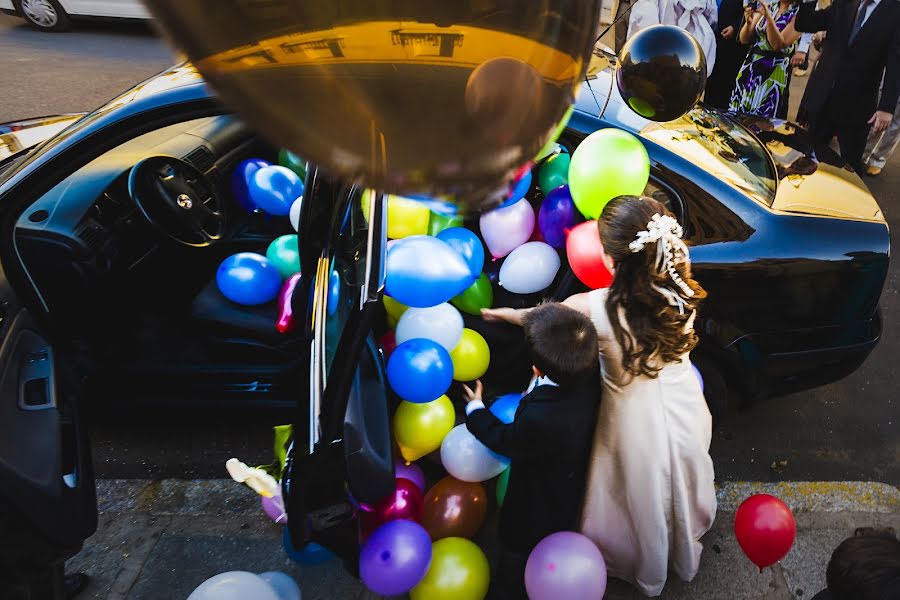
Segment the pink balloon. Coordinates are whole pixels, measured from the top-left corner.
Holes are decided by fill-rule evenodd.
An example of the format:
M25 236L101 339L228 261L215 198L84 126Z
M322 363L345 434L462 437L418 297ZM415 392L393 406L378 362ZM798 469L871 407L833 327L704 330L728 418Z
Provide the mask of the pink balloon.
M278 318L276 322L276 328L282 334L291 332L297 325L292 303L293 293L300 281L301 277L301 273L296 273L288 278L284 283L279 293L277 302L278 310Z
M532 234L535 224L535 213L527 199L524 198L509 206L499 208L484 214L480 218L480 228L481 234L493 257L498 258L504 257L517 247L528 241Z
M420 524L424 511L424 495L414 482L403 478L395 479L396 487L394 491L375 505L371 511L364 511L359 514L360 536L363 543L381 524L400 519L414 521Z
M404 460L397 459L395 462L395 477L398 479L402 478L410 481L413 483L424 493L426 492L426 482L424 474L421 468L414 463L406 464Z
M532 551L527 561L525 571L525 583L528 595L531 600L558 600L572 598L579 598L585 600L602 600L607 584L607 575L605 562L600 551L592 541L583 535L569 531L565 531L552 534L544 538Z
M261 504L263 510L267 516L277 523L282 524L287 524L287 516L281 494L278 494L270 498L261 497Z

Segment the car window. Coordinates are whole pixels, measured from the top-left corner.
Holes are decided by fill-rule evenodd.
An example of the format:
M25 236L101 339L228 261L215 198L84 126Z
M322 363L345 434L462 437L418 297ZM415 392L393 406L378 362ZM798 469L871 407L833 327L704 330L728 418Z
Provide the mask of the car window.
M330 261L325 330L325 367L327 376L334 361L341 337L354 310L359 310L361 303L360 297L366 281L366 265L368 257L368 225L367 216L363 212L359 192L354 192L343 219Z
M642 194L654 199L661 203L671 212L675 215L679 222L683 222L683 211L681 202L674 190L666 184L652 174Z
M671 122L649 124L641 130L640 135L672 151L743 192L760 203L771 206L775 196L776 186L776 173L767 150L749 131L717 112L698 106L681 117Z

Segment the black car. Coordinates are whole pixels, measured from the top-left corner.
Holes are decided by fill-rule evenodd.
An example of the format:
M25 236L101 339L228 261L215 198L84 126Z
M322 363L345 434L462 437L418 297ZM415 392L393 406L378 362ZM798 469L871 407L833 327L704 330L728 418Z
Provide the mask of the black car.
M380 299L383 292L387 218L381 202L371 202L363 215L359 187L332 180L313 168L308 176L299 233L303 277L295 297L301 325L293 335L278 334L274 305L250 308L230 304L215 287L215 269L224 258L239 251L263 251L273 238L293 231L287 221L240 210L230 196L229 176L236 163L251 156L273 159L278 151L226 110L189 65L181 65L146 81L31 149L23 142L0 162L0 333L3 339L0 360L0 582L29 577L35 586L46 585L97 524L90 454L78 413L79 402L120 402L180 405L296 406L293 450L285 484L292 534L297 544L312 535L355 554L352 501L371 503L387 493L393 483L389 413L392 400L385 384L383 357L374 340L385 321ZM720 414L729 394L744 401L836 380L857 368L876 344L882 329L878 304L888 267L890 235L879 208L858 177L827 149L813 147L803 131L788 123L734 118L701 106L672 123L656 124L637 119L615 96L609 75L602 73L585 86L561 143L571 152L587 134L604 127L621 127L640 135L653 163L647 193L666 203L684 224L697 278L710 293L697 325L702 340L693 357L702 373L712 411ZM562 298L584 289L566 267L542 297ZM516 344L516 333L472 319L466 325L483 331L491 345ZM326 310L329 272L338 271L342 301L337 310ZM523 365L495 360L488 377L505 377ZM204 207L183 208L173 193L185 187ZM522 305L539 299L498 294L497 302ZM22 130L8 125L5 145Z

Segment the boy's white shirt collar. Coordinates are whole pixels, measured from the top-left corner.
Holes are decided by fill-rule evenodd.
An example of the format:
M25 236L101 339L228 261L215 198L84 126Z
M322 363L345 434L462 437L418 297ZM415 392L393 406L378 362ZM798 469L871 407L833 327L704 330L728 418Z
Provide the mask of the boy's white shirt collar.
M532 392L531 391L536 387L543 385L558 387L559 385L546 376L534 377L525 394ZM467 416L476 410L485 409L486 407L482 399L480 398L475 398L468 402L465 408L465 412Z

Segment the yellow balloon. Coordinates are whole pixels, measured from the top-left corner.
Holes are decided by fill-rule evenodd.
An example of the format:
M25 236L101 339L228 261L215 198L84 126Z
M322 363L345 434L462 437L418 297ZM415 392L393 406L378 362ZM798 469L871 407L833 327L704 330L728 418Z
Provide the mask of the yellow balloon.
M435 400L425 403L412 403L402 400L395 413L393 423L394 435L401 453L405 460L412 462L440 448L442 441L455 424L455 410L450 400L445 394Z
M411 600L482 600L488 592L490 576L488 560L476 544L466 539L457 537L447 537L432 544L432 560L424 579L410 591Z
M374 197L375 191L371 189L366 189L361 193L360 203L361 211L367 224L368 222L372 198Z
M401 303L386 295L384 295L382 300L389 319L393 319L396 321L404 314L409 307Z
M465 328L459 343L453 349L450 354L454 367L453 378L458 381L472 381L484 375L490 363L490 350L486 341L480 334L473 330Z
M387 211L388 217L387 236L392 239L397 239L415 235L424 235L428 233L430 214L428 207L419 202L404 197L391 195L387 197Z

